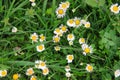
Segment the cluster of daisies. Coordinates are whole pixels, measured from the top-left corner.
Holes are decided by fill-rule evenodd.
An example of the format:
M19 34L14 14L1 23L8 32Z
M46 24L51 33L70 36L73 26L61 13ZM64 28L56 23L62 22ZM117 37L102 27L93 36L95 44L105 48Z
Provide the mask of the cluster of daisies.
M60 41L61 36L64 36L62 35L68 31L68 30L66 25L61 24L57 29L56 27L54 31L53 42L55 43L59 43ZM57 51L59 51L61 47L58 45L53 48Z
M93 50L91 46L87 46L89 45L85 42L85 38L80 38L79 41L79 45L80 43L83 51L83 55L86 55L92 53Z
M83 25L85 28L90 28L90 22L83 19L81 19L77 17L70 19L67 20L67 24L70 28L71 27L77 28Z
M31 2L31 6L35 6L36 5L35 0L28 0Z
M60 6L56 9L57 18L63 18L65 16L66 12L70 5L71 4L67 1L65 2L60 2L62 3L58 5Z
M49 74L49 70L46 64L47 63L41 60L37 60L36 62L35 60L35 68L43 70L42 71L43 76L44 75L48 75Z
M41 42L43 42L47 39L46 38L43 34L39 35L37 33L33 33L32 35L31 33L30 39L32 40L32 44L34 42L40 42L40 44L36 46L36 50L39 52L41 52L45 50L45 47L43 43Z
M57 29L56 27L54 31L53 34L54 32L53 41L55 43L59 43L60 41L61 36L64 36L62 35L68 31L68 30L67 26L75 28L77 28L83 25L86 28L90 28L91 25L90 22L77 17L70 19L68 19L66 23L67 25L68 26L61 24ZM32 41L32 43L36 43L40 44L36 46L36 50L39 52L41 52L45 50L45 47L43 43L46 39L46 37L42 34L38 35L37 33L32 33L34 34L31 34L30 38ZM65 15L67 10L70 6L70 4L67 0L66 2L60 2L62 3L58 5L60 6L56 9L56 12L57 18L63 18ZM44 75L48 75L49 74L49 70L47 66L45 61L40 60L36 60L35 63L35 68L38 69L42 70L42 74ZM83 51L83 54L86 55L92 53L92 47L87 44L85 40L85 38L79 38L79 44L80 44ZM66 72L65 74L67 78L70 78L72 74L71 73L70 63L72 63L74 59L74 55L72 54L68 54L66 57L66 59L68 64L69 65L65 66L65 70ZM30 77L30 80L37 80L37 76L35 76L33 68L32 69L31 67L26 70L26 75ZM120 7L117 3L112 5L111 5L110 9L112 13L118 14L120 11ZM75 37L73 33L71 33L67 35L67 39L69 43L69 45L73 45L73 41L75 40ZM90 64L86 64L86 65L85 69L89 72L92 72L93 70L93 66ZM0 70L0 77L5 77L7 74L7 70ZM19 80L20 76L20 74L16 73L14 74L13 75L13 80ZM119 77L120 75L120 71L118 68L114 73L115 77ZM30 1L32 6L35 6L36 5L35 0L28 0ZM58 51L62 48L57 44L58 45L53 48L57 51ZM13 27L12 30L12 32L17 32L17 28L15 27ZM82 65L83 65L83 63L79 64ZM18 48L17 49L18 51Z
M120 11L120 4L119 6L117 2L116 4L112 4L110 8L111 12L116 13L114 14L118 14Z

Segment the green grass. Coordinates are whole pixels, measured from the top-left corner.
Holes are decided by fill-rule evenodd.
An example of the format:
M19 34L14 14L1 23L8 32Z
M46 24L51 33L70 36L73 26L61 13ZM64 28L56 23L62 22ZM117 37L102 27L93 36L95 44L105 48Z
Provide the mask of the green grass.
M69 64L71 68L71 73L73 74L70 80L119 80L120 78L120 77L116 78L114 76L114 72L115 70L120 68L120 13L115 15L109 9L112 4L117 3L120 5L120 1L118 0L106 0L105 3L101 3L100 6L92 5L90 3L85 1L89 1L91 2L91 0L69 0L70 4L70 6L66 13L66 17L58 19L55 13L56 9L63 0L36 0L36 6L32 7L29 1L30 0L0 0L0 70L6 69L8 71L8 75L6 77L2 78L0 76L0 80L11 80L13 75L13 74L17 73L21 74L20 80L29 80L30 77L26 76L25 74L26 70L30 67L34 68L35 74L38 78L38 80L67 80L65 73L66 73L64 69L67 64L66 56L69 54L73 54L74 58L73 62ZM72 28L68 27L69 31L62 36L60 41L61 42L57 44L52 41L52 37L55 36L53 32L55 28L58 28L60 24L68 25L66 23L68 19L74 18L75 17L79 17L82 19L86 19L91 22L91 26L88 30L82 26L78 28ZM44 34L46 37L46 41L44 42L45 46L45 51L41 52L37 52L36 50L36 46L41 43L32 43L29 36L35 32L38 34ZM92 45L93 49L93 54L85 56L82 53L82 49L78 41L80 37L84 37L89 45ZM41 70L39 70L35 68L34 67L34 62L37 60L41 60L46 61L46 63L50 71L50 73L46 76L43 75ZM70 33L74 33L75 37L74 45L70 46L69 45L67 39L67 34L69 34ZM90 64L89 63L93 65L94 69L93 72L90 73L85 70L86 64ZM12 49L16 47L20 47L22 53L23 51L24 55L19 55L15 56L15 51ZM54 46L59 44L61 46L61 50L57 52L57 51L54 50ZM18 32L14 33L11 32L12 27L16 27L18 30ZM84 64L82 67L79 62L83 62ZM72 10L74 9L76 10L73 14Z

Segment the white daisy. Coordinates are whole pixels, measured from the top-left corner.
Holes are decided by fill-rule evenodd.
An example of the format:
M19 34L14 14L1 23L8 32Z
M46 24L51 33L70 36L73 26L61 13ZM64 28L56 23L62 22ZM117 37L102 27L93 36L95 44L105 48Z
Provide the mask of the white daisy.
M65 76L66 74L66 77L71 77L71 73L70 72L66 72Z
M49 73L49 69L47 67L43 69L42 70L43 75L48 75Z
M44 51L45 49L44 44L39 44L41 45L36 46L37 51L40 52Z
M7 74L7 70L0 70L0 77L5 77Z
M80 44L84 44L85 43L85 39L84 38L80 38L79 41Z
M88 44L82 44L83 54L85 55L91 53L92 53L92 47L87 45Z
M71 69L69 65L68 65L66 66L65 67L65 71L67 72L71 71Z
M110 9L111 11L112 12L116 14L118 14L120 10L120 5L119 7L117 2L116 4L111 5Z
M60 41L60 37L56 35L57 36L53 36L53 42L58 43Z
M68 1L66 2L61 2L61 4L59 4L59 7L64 9L65 11L68 7L69 8L70 3Z
M31 76L30 80L37 80L37 77L35 76Z
M67 25L70 27L75 27L75 23L74 19L70 19L68 20L67 21Z
M46 37L42 34L40 36L40 42L41 42L45 41Z
M31 2L35 2L35 0L28 0Z
M73 41L69 41L69 44L70 46L73 45Z
M75 17L74 20L76 28L77 27L81 26L82 24L80 18Z
M88 72L92 72L93 70L93 66L89 64L87 64L86 69Z
M12 30L13 33L16 33L17 32L17 28L15 27L13 27Z
M84 27L89 28L90 28L91 25L90 22L86 22L84 25Z
M60 28L56 28L54 31L54 35L55 34L59 36L63 33L62 32Z
M63 18L65 16L66 10L65 10L62 8L58 7L56 10L57 18Z
M117 69L114 73L114 74L116 78L120 76L120 69Z
M32 38L32 42L37 42L38 38L38 35L35 33L33 33L30 38L31 40Z
M37 3L33 2L32 1L31 6L35 7L33 6L36 6L36 4Z
M67 55L66 60L67 58L68 63L71 63L73 61L74 57L73 55Z
M61 29L62 33L64 33L68 31L67 26L63 25L62 23L59 28Z
M36 62L35 60L35 67L39 69L43 69L46 68L46 63L45 62L41 60L37 60Z
M29 68L28 70L27 68L26 75L30 76L35 73L34 72L33 68Z
M74 34L68 34L67 36L67 40L70 41L74 41L75 37Z
M60 51L61 47L60 46L56 46L53 48L57 51Z

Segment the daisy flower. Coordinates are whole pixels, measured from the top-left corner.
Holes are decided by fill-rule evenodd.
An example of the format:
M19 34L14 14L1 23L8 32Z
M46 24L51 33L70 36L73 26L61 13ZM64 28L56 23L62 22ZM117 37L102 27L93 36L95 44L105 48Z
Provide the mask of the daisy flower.
M42 69L42 74L44 75L48 75L49 74L49 70L46 66L46 68Z
M85 55L91 53L92 53L92 47L87 45L88 44L82 44L83 54Z
M0 70L0 77L5 77L7 74L7 70Z
M68 63L71 63L73 61L74 57L73 55L67 55L66 60L67 58Z
M55 51L60 51L61 47L60 46L56 46L54 47Z
M17 28L15 27L13 27L12 30L13 33L16 33L17 32Z
M93 70L93 66L89 64L87 64L86 69L88 72L92 72Z
M118 68L114 73L115 77L119 77L120 75L120 70Z
M54 35L55 34L59 36L63 33L62 32L60 28L56 28L54 31Z
M66 72L65 76L66 74L66 77L71 77L71 73L70 72Z
M117 2L116 4L111 5L110 9L111 11L112 12L116 14L118 14L120 10L120 5L119 7Z
M46 63L44 61L38 60L36 61L35 62L35 67L39 69L43 69L46 68Z
M37 3L33 2L32 1L31 6L35 7L33 6L36 6L36 4Z
M65 71L68 72L71 70L69 65L65 66Z
M68 20L67 21L67 25L70 27L75 27L75 23L74 19L70 19Z
M45 41L46 37L42 34L40 36L40 42L41 42Z
M53 42L54 42L56 43L60 41L60 37L58 36L53 36Z
M65 11L68 7L69 8L70 3L68 1L66 2L61 2L61 4L59 4L59 7L64 9Z
M65 16L66 10L65 10L62 8L58 7L56 10L57 18L63 18Z
M41 45L36 46L37 51L40 52L44 51L45 49L44 44L39 44Z
M38 35L35 33L33 33L30 38L31 40L32 38L32 42L37 42L38 38Z
M68 31L67 26L66 26L62 24L61 25L59 28L61 29L62 33L64 33Z
M28 0L33 3L34 2L36 1L34 0Z
M79 41L80 44L84 44L85 43L85 39L84 38L80 38Z
M28 70L27 68L26 75L30 76L35 73L34 72L33 68L29 68Z
M70 41L74 41L75 37L74 34L68 34L67 36L67 40Z
M78 27L82 25L81 22L80 18L75 17L74 22L75 22L75 26Z
M85 24L86 22L87 21L82 19L81 22L81 24Z
M69 44L70 46L73 45L73 41L69 41Z
M86 22L84 25L84 27L89 28L90 28L91 25L90 22Z
M13 80L18 80L20 76L20 74L16 73L17 74L13 74Z
M30 80L37 80L37 77L35 76L31 76Z

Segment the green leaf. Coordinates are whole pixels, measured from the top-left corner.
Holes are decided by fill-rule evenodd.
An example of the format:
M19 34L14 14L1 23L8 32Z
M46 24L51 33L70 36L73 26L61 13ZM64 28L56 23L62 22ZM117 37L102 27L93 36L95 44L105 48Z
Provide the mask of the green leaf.
M86 0L86 2L89 6L94 7L99 7L104 5L105 4L105 0Z
M34 63L33 62L25 61L9 61L6 63L11 64L15 64L17 66L27 66L34 65Z

